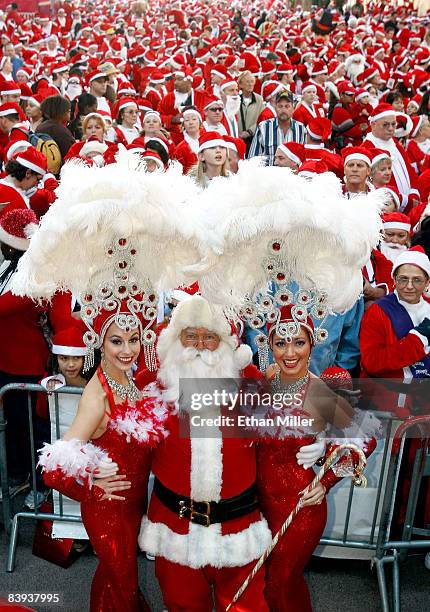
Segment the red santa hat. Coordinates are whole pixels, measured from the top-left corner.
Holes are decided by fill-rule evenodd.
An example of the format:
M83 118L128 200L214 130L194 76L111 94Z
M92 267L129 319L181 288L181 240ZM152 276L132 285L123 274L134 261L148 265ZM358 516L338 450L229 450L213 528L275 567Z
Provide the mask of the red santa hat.
M337 84L338 93L341 94L354 95L356 94L356 90L354 86L348 81L344 80Z
M86 353L86 347L83 341L83 335L82 330L80 330L78 326L70 326L70 327L60 330L54 335L51 352L56 355L61 355L79 357L84 357Z
M415 138L420 130L423 124L424 119L424 115L419 115L411 118L412 122L412 129L410 133L410 138Z
M324 161L320 160L308 160L303 163L300 167L297 174L305 178L313 178L317 174L322 174L329 171L329 169L327 165Z
M288 74L292 74L296 71L295 70L292 64L284 62L279 65L276 70L279 75Z
M38 220L33 210L29 209L14 209L4 214L0 221L0 242L20 251L26 251L30 244L30 239L38 227Z
M215 147L219 146L222 147L227 148L227 144L220 133L215 131L208 131L201 135L199 139L199 148L198 152L201 152L206 149Z
M328 73L328 69L327 67L322 61L318 60L313 65L310 71L310 76L314 76L322 74L326 74Z
M97 137L93 136L86 140L79 152L79 157L87 157L91 153L97 153L103 155L107 151L108 147L107 143L101 142Z
M332 124L330 120L322 117L318 117L311 120L307 125L306 129L311 138L318 141L326 141L330 138L332 131Z
M205 105L203 110L207 110L211 108L216 106L219 107L219 106L224 107L224 105L222 101L218 98L215 96L210 96L208 101Z
M379 162L385 159L392 161L392 159L388 151L376 148L373 148L368 150L368 152L371 156L371 166L373 167Z
M312 81L307 81L309 82L304 83L302 87L302 94L307 92L308 91L314 90L315 94L317 90L317 88L316 84L311 82Z
M108 77L105 73L100 70L94 70L87 75L86 82L89 86L91 82L95 80L103 78L108 79Z
M9 115L16 114L18 115L21 121L25 121L26 117L21 108L16 102L7 102L0 105L0 117L5 117Z
M237 85L237 81L233 78L232 77L228 77L221 82L220 86L220 90L222 91L227 88L231 86Z
M142 159L145 161L151 161L155 162L158 168L158 169L162 170L164 169L164 165L162 160L160 156L157 152L150 150L146 150L146 151L140 154Z
M383 193L388 197L386 198L390 198L393 200L397 210L399 210L401 205L402 199L400 193L396 187L390 185L386 185L386 186L378 188L378 191Z
M405 137L409 135L413 128L413 123L411 117L405 113L396 112L396 116L397 126L395 132L395 137L400 138Z
M194 108L187 108L189 109L185 109L182 113L182 116L185 117L193 115L198 117L201 123L203 122L202 116L198 110Z
M365 162L370 168L371 162L369 150L363 147L347 147L342 150L342 155L344 162L345 166L349 161L356 160L360 160Z
M17 153L11 158L22 166L27 168L40 175L44 176L48 172L46 156L40 152L33 147L31 147L26 150Z
M127 97L123 97L118 100L113 110L113 114L116 120L118 117L120 112L124 109L130 107L135 108L133 109L138 110L138 106L135 100L131 98Z
M241 160L245 159L246 151L246 145L244 141L240 138L236 138L229 135L224 135L223 140L225 141L225 145L227 149L235 151L238 155Z
M10 160L13 156L15 154L20 150L25 150L33 146L26 140L17 140L10 142L4 150L5 156L7 160Z
M397 229L404 230L409 232L411 228L410 220L408 216L400 212L393 212L391 213L386 213L382 215L382 218L384 230L389 229Z
M430 279L430 261L424 250L421 246L417 245L401 253L397 258L393 266L392 273L392 277L394 278L396 270L402 265L408 264L416 266L425 272Z
M177 288L172 291L170 297L180 302L184 301L189 299L195 295L200 295L199 291L199 287L197 282L196 282L189 286L182 286Z
M279 145L278 147L282 152L285 155L294 163L300 166L304 162L306 158L305 148L302 144L294 142L286 142Z
M396 112L392 105L385 103L380 103L372 112L370 116L369 121L371 123L377 120L387 117L392 116L396 117Z
M0 94L1 96L10 95L16 95L21 94L21 90L18 84L13 81L4 81L0 83Z

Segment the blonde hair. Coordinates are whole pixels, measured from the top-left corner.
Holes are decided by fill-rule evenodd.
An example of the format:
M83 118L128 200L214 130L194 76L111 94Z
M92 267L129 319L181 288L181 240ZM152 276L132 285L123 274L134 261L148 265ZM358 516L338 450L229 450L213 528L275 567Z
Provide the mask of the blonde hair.
M96 120L98 123L103 129L105 136L107 132L107 125L103 117L103 116L98 113L92 112L94 113L90 113L84 117L83 116L82 123L82 128L84 135L87 128L89 121L92 119Z
M202 160L190 168L187 175L195 179L195 180L198 185L203 187L205 185L204 178L206 167L206 163ZM230 175L229 168L229 164L228 155L226 155L226 159L221 168L219 176L226 177Z
M246 77L251 76L253 76L252 72L249 70L244 70L244 71L240 73L237 79L237 81L240 85L241 80Z

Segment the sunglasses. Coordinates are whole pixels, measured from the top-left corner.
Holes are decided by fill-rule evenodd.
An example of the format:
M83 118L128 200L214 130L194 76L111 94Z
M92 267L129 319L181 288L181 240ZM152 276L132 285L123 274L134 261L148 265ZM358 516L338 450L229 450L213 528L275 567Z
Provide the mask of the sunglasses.
M208 110L215 112L222 112L224 110L223 107L215 107L213 108L209 108Z

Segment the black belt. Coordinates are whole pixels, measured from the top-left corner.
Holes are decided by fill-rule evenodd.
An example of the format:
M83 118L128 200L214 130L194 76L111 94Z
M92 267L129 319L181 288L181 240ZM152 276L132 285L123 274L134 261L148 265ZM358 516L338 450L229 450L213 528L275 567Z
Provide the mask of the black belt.
M196 502L188 497L179 495L167 488L155 477L154 486L154 491L161 502L170 510L176 514L181 518L186 518L194 523L207 527L215 523L220 523L241 517L252 512L260 506L257 497L257 489L255 483L240 494L232 498L224 499L219 502L209 501L202 501Z

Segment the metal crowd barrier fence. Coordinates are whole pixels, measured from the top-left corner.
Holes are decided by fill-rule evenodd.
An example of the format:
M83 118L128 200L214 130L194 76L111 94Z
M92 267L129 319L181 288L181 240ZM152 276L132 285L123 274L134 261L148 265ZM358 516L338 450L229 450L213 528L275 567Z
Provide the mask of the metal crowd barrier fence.
M11 501L8 483L8 473L6 453L6 444L7 426L4 413L4 397L9 391L27 392L27 412L30 436L31 470L30 482L34 493L36 489L36 452L34 439L33 410L31 394L37 392L48 394L47 390L39 384L22 383L6 384L0 391L0 474L2 497L2 511L4 527L9 537L9 543L6 567L6 571L11 573L14 569L19 528L19 521L23 519L67 521L81 523L80 517L64 514L63 509L63 496L59 494L59 513L39 512L35 499L35 510L21 511L12 514ZM55 423L56 439L60 438L60 427L58 394L80 395L84 392L82 388L63 386L59 390L51 392L55 403Z
M359 492L351 483L349 490L341 537L321 537L320 545L325 546L368 551L372 564L376 566L378 581L383 612L389 612L390 608L384 566L392 563L393 577L393 611L400 612L400 594L399 561L403 559L408 550L413 548L430 549L430 540L423 539L411 540L416 535L430 538L430 530L416 528L413 524L417 504L419 488L422 478L430 474L430 459L428 450L430 437L430 416L411 417L403 421L386 412L373 412L385 425L384 439L379 442L383 447L378 479L375 489L375 498L370 520L368 533L357 537L351 532L351 519ZM11 391L26 392L30 435L32 468L31 479L34 491L36 487L36 467L31 398L30 394L36 392L47 393L46 388L36 384L9 384L0 389L0 474L3 499L2 509L5 528L9 536L9 546L6 570L11 573L14 569L20 519L67 521L81 523L80 517L64 514L61 494L59 513L38 512L37 506L34 511L26 511L11 513L11 503L7 481L6 440L6 423L4 417L3 401L5 394ZM410 490L403 532L401 540L390 540L390 535L404 446L405 437L412 427L419 427L419 446L416 453L410 485ZM83 393L81 388L63 387L57 391L52 392L55 403L55 421L56 438L60 437L58 393L75 395Z

